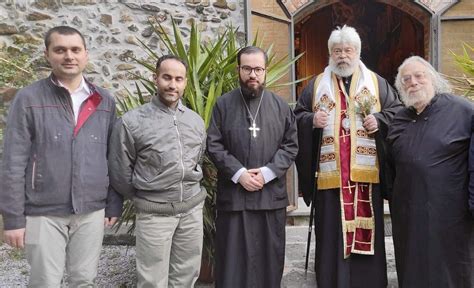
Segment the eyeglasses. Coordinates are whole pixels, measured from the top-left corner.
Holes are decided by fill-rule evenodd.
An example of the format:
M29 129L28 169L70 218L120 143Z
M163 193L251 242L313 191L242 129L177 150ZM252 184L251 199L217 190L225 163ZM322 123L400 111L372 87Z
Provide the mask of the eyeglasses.
M255 73L255 75L259 76L263 74L265 72L265 68L259 67L241 66L240 65L240 69L245 73L249 75L254 71Z
M404 85L408 85L412 83L413 82L413 78L416 79L417 82L423 82L425 79L425 72L421 71L418 71L411 75L405 75L401 77L401 83Z
M347 47L345 48L336 48L332 50L332 54L336 56L338 56L342 55L343 51L346 55L351 55L355 53L355 49L351 47Z

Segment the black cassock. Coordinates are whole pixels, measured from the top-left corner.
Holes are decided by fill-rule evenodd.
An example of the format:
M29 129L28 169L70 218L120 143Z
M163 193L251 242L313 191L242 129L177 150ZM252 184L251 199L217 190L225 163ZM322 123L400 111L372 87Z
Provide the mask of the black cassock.
M293 162L298 151L296 118L286 102L271 92L265 90L256 120L256 126L260 129L257 133L257 137L253 137L249 128L252 122L239 91L239 88L219 97L213 110L211 123L208 130L207 147L210 156L218 170L216 236L216 260L215 267L216 287L279 287L284 267L286 210L288 203L286 184L286 172ZM235 184L231 179L240 168L259 168L264 166L269 167L277 177L265 185L261 191L248 192L239 184ZM244 97L252 115L256 114L261 97Z
M474 222L470 216L468 205L468 154L471 137L471 121L473 114L473 106L471 102L460 97L446 94L435 95L429 106L419 115L412 109L404 109L397 114L389 131L388 140L390 144L395 171L395 176L391 209L397 270L400 287L433 287L474 288Z
M315 268L318 287L325 288L371 287L376 288L387 286L386 263L384 237L383 204L383 197L387 198L391 195L387 179L391 179L391 171L385 160L386 148L385 138L389 124L394 115L402 106L396 94L386 80L377 75L381 112L374 114L378 122L379 130L375 135L379 165L381 185L373 185L372 200L375 222L375 240L374 255L368 255L352 254L348 259L344 259L343 242L341 223L340 189L317 190L316 194L315 207L315 229L316 247ZM295 111L298 123L299 152L296 161L298 171L299 189L303 194L306 204L310 204L315 182L314 177L316 169L316 151L320 150L320 145L317 141L322 129L313 129L313 119L312 104L315 80L313 79L304 90L298 101ZM349 91L348 86L345 91Z

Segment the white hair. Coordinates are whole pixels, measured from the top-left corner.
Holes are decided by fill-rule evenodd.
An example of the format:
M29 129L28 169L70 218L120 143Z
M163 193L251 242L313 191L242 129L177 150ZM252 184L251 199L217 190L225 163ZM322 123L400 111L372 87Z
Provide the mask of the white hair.
M434 93L436 94L445 93L451 93L452 89L450 84L447 79L442 76L434 69L432 65L420 56L411 56L405 60L399 67L395 82L395 85L398 91L401 93L404 91L403 86L401 82L401 70L407 65L413 62L417 62L423 65L426 69L432 81Z
M328 40L328 44L329 54L331 54L332 49L335 44L346 44L354 47L359 57L360 57L361 47L361 40L359 35L354 28L346 25L342 27L338 27L334 30L332 32Z

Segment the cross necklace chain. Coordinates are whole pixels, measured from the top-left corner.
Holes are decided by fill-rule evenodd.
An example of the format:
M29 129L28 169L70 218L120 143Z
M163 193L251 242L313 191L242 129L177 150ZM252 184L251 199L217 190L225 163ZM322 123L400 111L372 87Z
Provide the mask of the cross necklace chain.
M262 91L261 97L256 111L255 116L253 116L243 96L242 90L240 88L240 94L243 102L250 117L252 121L252 125L248 128L251 132L252 135L255 139L257 136L257 132L261 130L256 125L256 119L258 115L260 107L262 102L264 91Z
M340 88L340 92L343 93L345 99L346 107L345 112L341 115L342 119L342 126L345 132L345 133L349 133L350 129L350 119L348 114L350 101L348 94L345 93L345 87L343 82L345 82L345 84L348 84L349 79L345 78L346 79L341 78L339 82ZM346 92L349 93L349 91Z

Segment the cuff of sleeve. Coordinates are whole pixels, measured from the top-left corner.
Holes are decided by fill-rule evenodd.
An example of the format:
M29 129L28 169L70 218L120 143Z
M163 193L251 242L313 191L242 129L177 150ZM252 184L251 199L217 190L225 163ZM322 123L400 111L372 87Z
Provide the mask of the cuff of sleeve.
M118 194L117 198L113 199L113 202L108 202L105 208L105 217L109 218L112 217L120 217L122 213L123 207L123 198L119 195Z
M271 181L277 177L275 173L269 168L265 166L263 167L261 167L260 170L263 176L265 183L266 184Z
M122 213L122 204L119 205L121 206L117 205L111 205L106 207L105 210L105 217L109 218L112 217L120 217Z
M246 171L246 168L243 167L241 168L235 173L231 179L235 184L237 184L240 177L243 172Z
M16 216L10 217L3 215L3 222L4 230L12 230L24 228L26 227L26 217L24 216Z

